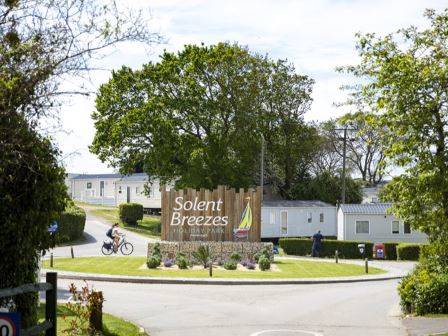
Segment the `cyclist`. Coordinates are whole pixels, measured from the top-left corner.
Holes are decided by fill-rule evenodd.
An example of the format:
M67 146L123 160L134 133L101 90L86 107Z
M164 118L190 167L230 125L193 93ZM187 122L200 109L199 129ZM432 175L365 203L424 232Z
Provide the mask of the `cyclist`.
M119 226L119 224L118 223L114 223L111 228L107 231L106 236L107 236L113 240L114 250L115 251L117 251L120 239L120 238L123 234L119 232L118 228Z

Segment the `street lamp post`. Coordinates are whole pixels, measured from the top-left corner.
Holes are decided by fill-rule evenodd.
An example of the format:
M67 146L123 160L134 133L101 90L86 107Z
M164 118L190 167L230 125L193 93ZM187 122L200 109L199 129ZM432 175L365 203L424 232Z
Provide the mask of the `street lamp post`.
M260 187L262 188L261 201L263 201L263 197L264 191L263 193L264 181L264 152L265 150L264 145L265 139L262 133L261 136L261 141L260 166Z

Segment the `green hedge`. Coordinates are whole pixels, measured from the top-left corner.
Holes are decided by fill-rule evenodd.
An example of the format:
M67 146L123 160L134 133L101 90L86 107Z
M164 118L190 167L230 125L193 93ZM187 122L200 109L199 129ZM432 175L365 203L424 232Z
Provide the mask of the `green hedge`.
M57 221L58 223L58 228L55 235L57 243L63 243L73 241L82 237L84 231L86 219L86 214L84 210L78 207L74 206L70 206L62 213Z
M119 205L119 216L122 222L123 222L129 225L136 225L138 220L142 220L143 218L143 205L136 203L125 203Z
M386 259L389 260L397 260L397 251L396 246L397 248L398 243L384 243L385 247Z
M367 242L341 241L335 240L324 240L322 244L322 249L320 253L320 257L334 257L334 256L337 249L341 258L352 259L358 259L362 257L358 248L358 244L363 243L366 245L366 257L370 258L372 257L373 243ZM294 238L280 238L279 243L280 247L288 254L293 255L306 256L311 254L312 243L312 239Z
M417 261L419 260L420 252L422 244L417 244L401 243L403 244L398 244L397 249L397 259L400 260L408 260Z

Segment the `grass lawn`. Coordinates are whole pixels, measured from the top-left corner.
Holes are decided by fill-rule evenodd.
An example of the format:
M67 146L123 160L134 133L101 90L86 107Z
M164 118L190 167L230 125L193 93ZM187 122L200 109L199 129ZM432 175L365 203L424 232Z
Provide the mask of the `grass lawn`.
M145 263L147 258L143 257L129 257L114 256L110 257L89 257L70 259L72 258L58 258L54 259L54 269L77 272L119 275L144 276L155 277L175 277L204 278L209 277L208 270L196 270L190 269L186 270L170 269L147 269ZM218 278L261 278L265 279L335 277L364 275L364 267L356 265L339 263L309 261L288 259L284 259L275 261L275 263L280 271L246 271L215 269L213 273L213 277ZM380 274L386 272L381 269L370 267L369 274ZM49 260L44 260L44 267L49 269ZM145 268L141 267L145 264Z
M103 318L104 336L147 336L147 333L141 333L139 330L140 328L130 322L126 321L122 319L109 314L103 313ZM73 313L62 304L58 304L57 317L57 335L68 335L68 333L63 331L69 326L69 322ZM45 305L44 303L40 305L38 312L40 321L43 321L45 317ZM68 317L65 319L61 318L64 315Z
M116 222L120 223L120 226L130 231L152 238L160 238L160 218L148 216L144 216L143 220L139 221L136 226L130 226L125 224L121 222L118 216L118 209L115 207L98 206L94 206L90 205L89 210L94 215L102 218L109 222Z

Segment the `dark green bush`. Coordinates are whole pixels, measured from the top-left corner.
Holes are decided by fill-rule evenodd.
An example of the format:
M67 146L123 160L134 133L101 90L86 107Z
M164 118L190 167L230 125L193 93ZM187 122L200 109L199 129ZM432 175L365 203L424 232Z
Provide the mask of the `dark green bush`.
M177 265L179 269L187 269L188 267L188 262L185 257L180 255L181 256L176 257L176 265Z
M119 205L119 217L123 223L130 225L136 225L138 220L142 220L143 218L143 205L135 203L125 203Z
M358 244L363 243L366 245L365 257L371 258L372 256L373 243L367 242L341 241L337 240L324 240L322 243L322 249L320 253L320 257L334 257L335 251L338 250L340 257L348 259L358 259L362 257L358 248ZM288 254L293 255L306 256L311 254L312 243L312 239L296 238L282 238L279 242L280 247Z
M153 255L149 257L147 261L147 267L151 269L158 268L156 267L160 266L161 261L159 257Z
M233 260L228 260L230 261L225 262L223 266L226 270L236 270L237 268L237 262Z
M415 261L419 260L420 252L420 251L422 244L415 244L401 243L403 244L398 244L397 249L397 259L400 260L410 260Z
M58 220L58 228L55 235L55 239L57 243L63 243L73 241L82 237L84 231L86 219L86 214L84 210L80 208L73 205L65 209L61 214Z
M265 257L266 256L261 256L258 261L259 266L260 270L265 271L265 270L269 270L271 264L269 258Z
M399 243L385 243L385 249L386 259L389 260L397 260L397 252L396 248L398 244Z
M230 255L230 259L237 262L241 261L241 256L238 252L234 252Z

